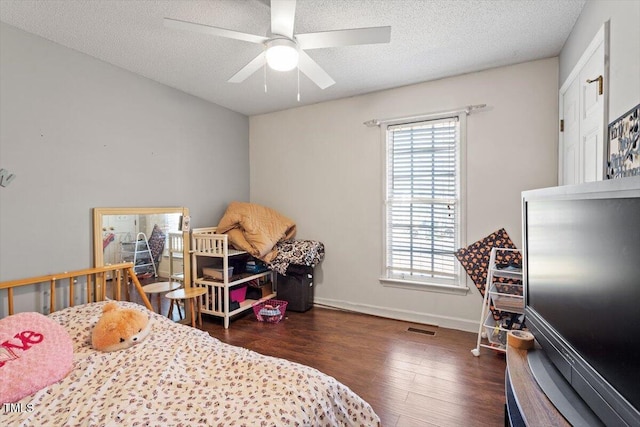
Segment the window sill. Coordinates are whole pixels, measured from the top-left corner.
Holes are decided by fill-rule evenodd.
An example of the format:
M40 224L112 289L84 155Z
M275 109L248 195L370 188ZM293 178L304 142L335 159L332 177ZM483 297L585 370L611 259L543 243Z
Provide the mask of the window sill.
M444 293L458 295L466 295L470 289L466 286L459 286L431 283L417 282L397 279L381 278L378 279L382 285L386 287L393 287L397 288L430 292Z

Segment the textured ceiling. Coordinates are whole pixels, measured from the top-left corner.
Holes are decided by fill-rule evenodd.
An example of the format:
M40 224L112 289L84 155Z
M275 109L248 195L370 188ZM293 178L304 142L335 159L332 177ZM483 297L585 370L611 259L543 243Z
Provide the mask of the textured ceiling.
M252 115L361 94L461 74L558 55L584 5L584 0L298 0L294 31L300 33L373 26L391 26L391 44L353 46L313 50L307 52L337 83L322 91L301 73L300 78L301 102L296 101L297 75L296 70L284 73L267 70L268 93L264 92L264 73L259 71L242 83L227 83L228 79L261 52L261 46L241 41L164 28L163 17L169 17L266 36L270 25L269 0L160 0L63 0L29 1L0 0L0 20L16 27L167 85L246 115Z

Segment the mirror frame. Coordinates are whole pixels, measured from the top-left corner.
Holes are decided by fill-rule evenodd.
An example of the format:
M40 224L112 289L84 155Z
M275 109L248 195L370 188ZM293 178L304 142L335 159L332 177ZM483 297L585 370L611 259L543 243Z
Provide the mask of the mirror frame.
M102 231L103 216L108 215L141 215L164 214L179 214L184 217L189 215L189 210L185 207L130 207L124 208L120 207L106 208L93 208L93 238L94 266L99 267L104 266L102 239ZM189 231L182 231L183 235L183 258L184 280L184 287L191 287L190 273L191 271L190 262L190 238Z

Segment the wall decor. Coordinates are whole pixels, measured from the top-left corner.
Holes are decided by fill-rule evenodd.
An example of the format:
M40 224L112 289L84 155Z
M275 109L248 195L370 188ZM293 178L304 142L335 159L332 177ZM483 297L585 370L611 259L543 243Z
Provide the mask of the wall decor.
M180 217L179 230L185 232L189 232L190 230L190 216L185 215Z
M611 123L608 127L608 137L609 139L606 178L610 179L640 175L640 104L639 104Z
M0 169L0 186L5 187L7 187L11 181L15 178L15 175L4 169Z

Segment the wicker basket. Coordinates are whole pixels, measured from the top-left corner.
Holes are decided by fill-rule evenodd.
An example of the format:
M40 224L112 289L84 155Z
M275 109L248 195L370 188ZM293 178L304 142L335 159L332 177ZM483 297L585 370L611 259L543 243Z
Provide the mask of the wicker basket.
M272 323L277 323L284 318L288 302L286 301L272 299L266 301L254 304L253 307L254 314L255 314L258 321Z

